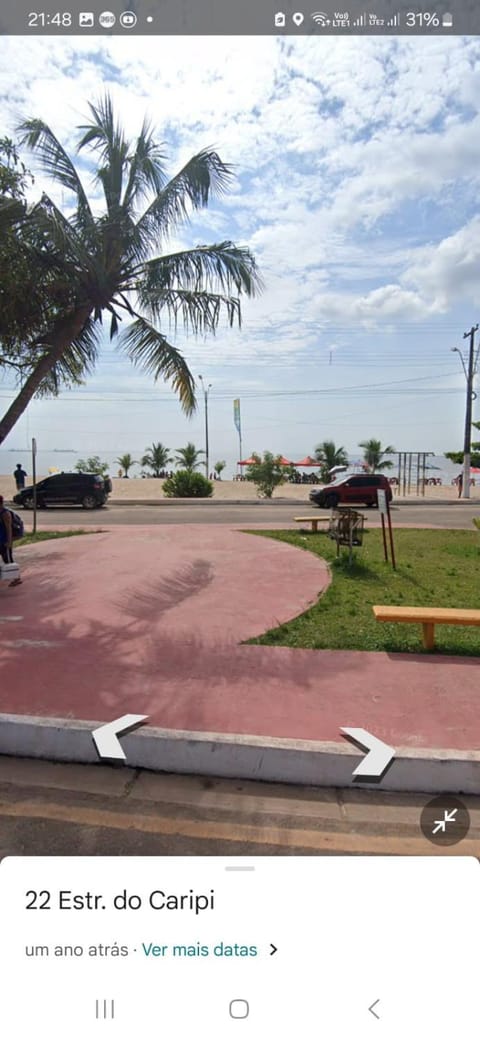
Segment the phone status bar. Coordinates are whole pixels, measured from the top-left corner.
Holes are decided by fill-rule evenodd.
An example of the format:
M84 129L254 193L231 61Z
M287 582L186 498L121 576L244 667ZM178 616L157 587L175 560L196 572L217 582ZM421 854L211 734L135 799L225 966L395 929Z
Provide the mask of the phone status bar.
M32 10L31 0L5 0L0 15L0 33L7 35L50 35L54 34L77 35L87 34L102 35L269 35L313 36L370 35L480 35L480 4L475 0L444 0L425 9L411 4L411 0L376 0L374 7L364 6L364 0L350 0L349 10L301 8L297 0L208 0L130 0L129 7L104 10L90 1L87 11L79 7L44 5Z

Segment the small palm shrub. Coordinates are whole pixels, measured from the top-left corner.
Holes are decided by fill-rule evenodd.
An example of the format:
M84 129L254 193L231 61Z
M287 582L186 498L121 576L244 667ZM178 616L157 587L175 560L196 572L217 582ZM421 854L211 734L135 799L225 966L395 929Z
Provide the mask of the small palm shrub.
M211 497L213 493L213 483L199 473L186 470L180 470L175 473L173 477L166 480L163 485L163 490L166 497L193 498Z

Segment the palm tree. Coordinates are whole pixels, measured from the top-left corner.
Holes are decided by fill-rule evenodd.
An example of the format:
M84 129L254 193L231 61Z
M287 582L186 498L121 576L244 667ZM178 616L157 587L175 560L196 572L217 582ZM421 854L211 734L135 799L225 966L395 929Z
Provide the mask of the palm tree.
M49 126L40 119L29 119L20 126L21 142L36 153L45 174L74 197L74 211L68 219L46 193L34 210L35 224L63 256L63 266L71 287L71 300L38 341L39 359L0 423L0 444L5 439L48 374L72 345L84 361L84 371L92 370L97 359L103 313L110 314L110 338L119 338L119 345L135 365L157 378L168 380L179 397L183 411L190 416L195 409L194 379L181 352L168 341L159 324L165 312L176 327L179 318L185 330L202 334L215 331L223 313L231 325L240 320L240 296L253 297L262 287L252 252L229 241L154 255L189 217L190 212L206 207L212 197L224 194L234 174L231 167L223 163L216 152L207 148L193 156L170 181L165 173L165 158L146 120L135 143L127 140L116 118L109 94L96 104L89 104L91 120L79 128L78 151L91 150L97 157L96 179L105 199L105 211L99 216L92 207L75 166ZM120 334L122 317L128 321Z
M197 450L195 446L192 442L188 442L185 448L177 450L176 457L176 463L180 468L189 472L192 472L197 469L200 464L200 456L206 453L202 450Z
M39 233L32 218L36 211L27 205L25 194L27 185L34 183L34 178L20 160L15 145L7 138L0 138L0 369L6 369L23 382L39 360L38 337L50 326L62 307L69 306L72 298L70 282L63 275L63 258L43 232ZM81 385L84 366L71 347L47 374L37 390L36 396L57 395L61 387Z
M326 440L319 444L315 449L315 457L317 461L321 463L320 472L321 480L327 483L330 479L330 471L336 466L348 465L348 455L343 447L337 448L334 442Z
M217 475L220 480L221 478L221 474L226 467L226 461L224 460L219 460L221 461L216 462L214 466L214 470Z
M152 470L155 477L158 478L163 470L164 471L172 460L168 449L160 442L152 444L151 448L147 449L141 460L141 465Z
M137 463L133 459L131 453L126 453L116 459L116 463L124 470L125 477L128 477L128 472L131 467Z
M391 460L384 460L384 456L395 453L395 448L391 446L382 447L381 441L373 438L359 443L359 446L364 449L364 460L370 472L376 472L392 468L394 464Z

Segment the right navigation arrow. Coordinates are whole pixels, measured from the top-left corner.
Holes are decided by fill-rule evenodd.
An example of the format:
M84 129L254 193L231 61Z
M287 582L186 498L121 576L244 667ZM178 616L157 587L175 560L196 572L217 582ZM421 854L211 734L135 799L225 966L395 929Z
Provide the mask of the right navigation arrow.
M372 1013L376 1019L380 1020L380 1016L374 1011L374 1008L378 1005L380 1001L378 997L372 1004L368 1009L370 1013Z
M395 749L381 741L372 734L361 728L341 727L341 732L350 740L359 745L368 753L354 770L353 777L368 780L380 780L395 757Z

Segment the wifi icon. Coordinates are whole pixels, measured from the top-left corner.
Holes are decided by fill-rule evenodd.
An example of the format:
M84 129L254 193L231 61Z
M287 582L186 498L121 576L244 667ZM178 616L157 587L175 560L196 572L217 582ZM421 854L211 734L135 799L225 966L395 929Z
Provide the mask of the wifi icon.
M328 26L330 23L330 21L327 14L323 12L314 12L311 16L315 23L320 26Z

